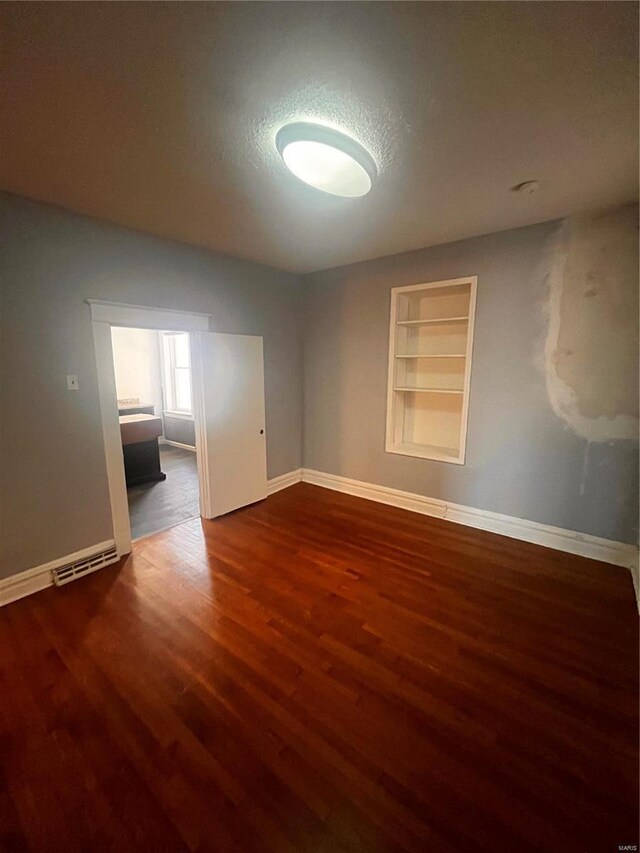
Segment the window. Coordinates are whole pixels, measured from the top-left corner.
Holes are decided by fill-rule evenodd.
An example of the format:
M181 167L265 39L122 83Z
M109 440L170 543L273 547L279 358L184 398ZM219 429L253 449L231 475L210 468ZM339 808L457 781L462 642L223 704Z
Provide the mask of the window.
M163 386L166 410L179 413L191 415L193 410L192 405L189 333L160 332L163 373Z
M447 281L393 288L391 298L386 452L396 453L464 465L477 277L469 277Z

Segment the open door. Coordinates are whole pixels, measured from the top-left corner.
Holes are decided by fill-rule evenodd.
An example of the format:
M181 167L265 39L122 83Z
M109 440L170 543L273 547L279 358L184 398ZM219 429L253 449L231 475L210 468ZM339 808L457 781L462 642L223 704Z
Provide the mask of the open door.
M263 348L262 337L202 332L191 334L191 357L200 486L200 508L202 517L213 518L265 498L267 494Z

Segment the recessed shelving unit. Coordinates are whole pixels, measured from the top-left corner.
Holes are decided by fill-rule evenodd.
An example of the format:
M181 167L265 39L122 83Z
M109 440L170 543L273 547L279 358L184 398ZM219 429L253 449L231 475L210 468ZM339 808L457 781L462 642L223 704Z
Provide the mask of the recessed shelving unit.
M391 306L386 447L387 452L464 464L476 294L477 276L447 281L393 288L391 292Z

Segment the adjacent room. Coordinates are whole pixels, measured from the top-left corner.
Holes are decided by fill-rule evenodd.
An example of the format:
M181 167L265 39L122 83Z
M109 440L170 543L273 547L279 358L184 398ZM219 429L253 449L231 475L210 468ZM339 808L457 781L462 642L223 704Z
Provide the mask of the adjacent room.
M639 620L639 8L636 2L276 2L0 2L0 235L0 853L77 851L237 853L587 853L638 850Z
M112 326L111 330L117 402L132 539L163 530L199 515L199 494L191 381L189 333Z

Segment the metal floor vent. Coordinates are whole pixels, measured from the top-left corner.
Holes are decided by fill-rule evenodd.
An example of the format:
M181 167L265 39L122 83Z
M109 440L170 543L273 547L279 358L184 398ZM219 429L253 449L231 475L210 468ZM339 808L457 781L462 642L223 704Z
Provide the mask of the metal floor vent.
M118 558L117 550L115 546L97 554L81 559L69 564L53 570L52 572L54 584L60 586L112 563L116 562Z

